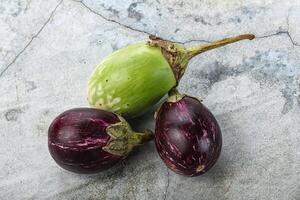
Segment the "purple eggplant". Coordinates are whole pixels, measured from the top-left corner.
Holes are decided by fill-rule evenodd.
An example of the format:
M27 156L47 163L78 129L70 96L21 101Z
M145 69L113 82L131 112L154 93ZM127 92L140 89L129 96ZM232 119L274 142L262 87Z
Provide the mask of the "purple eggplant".
M153 135L150 131L146 130L145 133L139 133L132 131L128 123L121 117L114 113L102 110L90 108L76 108L64 112L55 118L51 124L48 131L48 146L51 155L58 165L67 170L78 173L93 173L102 171L111 167L127 156L134 147L152 139Z
M208 171L216 162L220 154L222 145L222 137L220 128L215 118L209 110L196 98L179 94L177 90L174 90L166 102L164 102L156 113L155 142L157 150L161 158L170 169L179 174L189 176L198 176Z

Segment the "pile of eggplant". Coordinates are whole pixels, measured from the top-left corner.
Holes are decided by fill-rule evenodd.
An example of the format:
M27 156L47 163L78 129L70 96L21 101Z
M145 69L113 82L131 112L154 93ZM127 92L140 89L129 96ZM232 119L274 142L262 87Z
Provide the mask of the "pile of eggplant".
M116 51L103 60L95 69L88 82L88 93L87 97L90 107L67 110L56 117L52 122L48 131L48 147L51 155L58 165L67 170L78 173L94 173L106 170L127 157L132 149L154 139L158 153L161 158L168 168L179 174L187 176L198 176L208 171L216 162L220 155L222 144L222 137L220 128L217 121L208 108L203 105L199 99L188 95L179 93L176 88L187 67L189 61L195 56L206 51L245 39L253 39L255 35L247 34L220 40L203 45L199 45L187 48L180 44L165 40L151 35L148 41L130 45ZM161 104L154 117L156 121L155 134L150 130L139 132L134 132L126 120L138 117L146 112L160 100L166 93L169 97Z

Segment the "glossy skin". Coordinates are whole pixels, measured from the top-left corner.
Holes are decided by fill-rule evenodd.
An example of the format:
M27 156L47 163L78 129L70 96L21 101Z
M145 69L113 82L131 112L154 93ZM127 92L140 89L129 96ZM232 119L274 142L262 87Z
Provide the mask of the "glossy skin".
M138 43L120 49L110 55L96 68L88 82L88 100L90 105L94 107L118 113L119 114L126 118L133 118L142 114L153 105L157 103L170 89L176 85L176 80L172 70L167 61L158 47L152 47L144 43Z
M122 159L123 157L111 154L101 149L106 146L110 138L105 129L110 125L120 122L118 116L112 113L89 108L78 108L76 109L72 109L65 112L56 117L50 126L48 133L48 146L51 155L58 165L67 170L78 173L95 173L106 169L112 166Z
M186 96L175 102L165 102L160 108L156 116L155 141L158 153L167 166L176 173L188 176L195 176L200 175L208 171L216 162L221 152L222 140L221 131L215 118L209 110L198 100L195 98Z

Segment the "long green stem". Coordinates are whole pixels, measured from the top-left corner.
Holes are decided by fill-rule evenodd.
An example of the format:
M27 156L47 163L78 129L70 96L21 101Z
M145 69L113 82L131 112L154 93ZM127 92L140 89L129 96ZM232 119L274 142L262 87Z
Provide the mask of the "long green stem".
M190 59L195 56L206 51L230 44L241 40L247 39L251 40L255 38L255 35L251 34L243 34L245 35L241 35L233 37L227 38L209 43L208 44L200 45L188 48L187 49L189 59Z
M241 35L220 40L208 43L208 44L194 46L194 47L185 48L183 45L174 43L155 36L150 36L149 39L148 44L151 46L155 46L161 48L163 54L166 59L170 65L173 71L175 77L178 85L178 83L183 75L190 59L199 54L209 50L213 49L232 43L237 42L241 40L247 39L251 40L255 38L255 35L251 34L243 34L245 35Z

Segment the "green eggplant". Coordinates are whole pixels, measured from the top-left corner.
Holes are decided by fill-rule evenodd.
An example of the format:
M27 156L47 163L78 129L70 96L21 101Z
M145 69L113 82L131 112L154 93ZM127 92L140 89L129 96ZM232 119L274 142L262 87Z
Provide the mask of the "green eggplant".
M88 82L88 98L89 104L93 107L102 109L118 113L126 118L134 118L144 113L149 108L154 105L166 94L173 88L177 86L184 73L190 59L203 52L245 39L252 39L256 36L249 34L245 34L205 44L187 48L180 44L165 40L155 36L151 35L148 42L136 43L120 49L111 54L98 65L92 74Z

